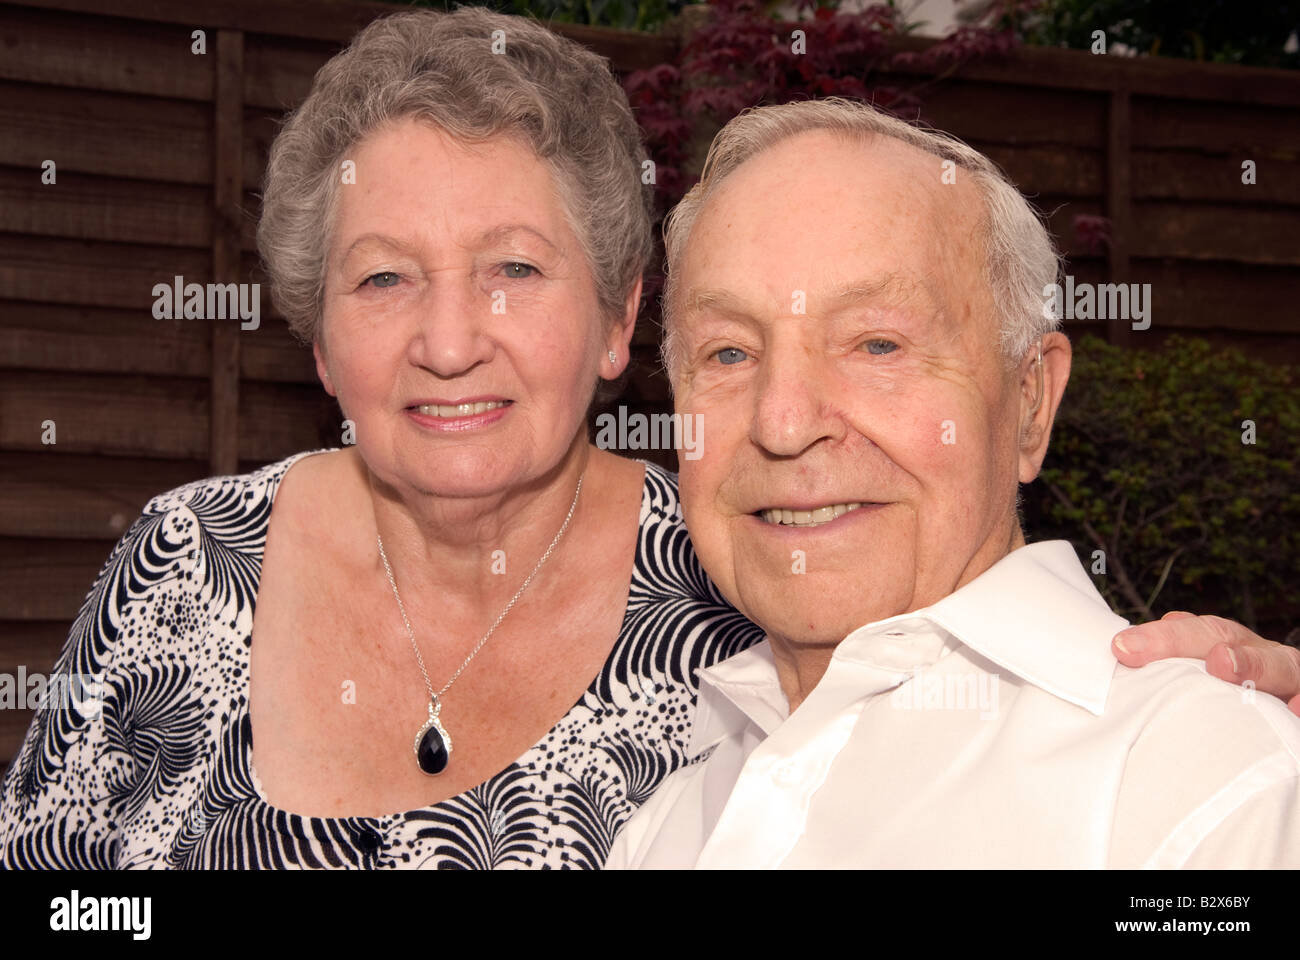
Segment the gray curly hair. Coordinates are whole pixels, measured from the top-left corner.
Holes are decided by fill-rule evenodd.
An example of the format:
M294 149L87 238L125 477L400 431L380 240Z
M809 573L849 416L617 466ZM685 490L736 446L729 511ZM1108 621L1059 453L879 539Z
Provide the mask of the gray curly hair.
M908 123L864 103L843 98L828 98L751 108L729 121L714 139L708 151L701 178L667 217L664 228L667 278L662 301L665 331L662 347L663 361L672 379L682 361L674 320L679 304L679 266L693 226L708 198L729 175L747 160L789 138L810 131L827 131L850 137L886 136L903 142L965 170L984 198L985 274L999 312L1000 348L1008 364L1015 364L1036 340L1060 326L1060 321L1043 317L1043 287L1057 281L1061 260L1039 216L993 161L953 136Z
M652 255L652 188L641 184L646 154L630 106L606 59L528 19L465 6L453 12L411 11L375 20L317 72L308 98L290 115L272 145L264 179L257 244L270 278L273 302L299 337L312 342L319 333L327 255L338 201L340 164L359 141L382 125L411 117L426 121L469 143L501 135L519 136L552 171L570 226L578 236L593 276L600 309L607 320L622 316L627 296ZM505 53L493 53L494 31L504 31Z

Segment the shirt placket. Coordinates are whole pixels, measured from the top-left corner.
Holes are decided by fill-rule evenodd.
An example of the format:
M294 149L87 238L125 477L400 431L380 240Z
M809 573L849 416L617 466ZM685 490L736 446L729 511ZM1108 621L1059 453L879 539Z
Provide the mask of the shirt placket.
M751 753L696 866L700 868L775 868L788 856L804 832L812 797L824 782L834 762L850 736L870 696L893 687L907 677L903 672L856 663L833 661L825 676L798 711Z

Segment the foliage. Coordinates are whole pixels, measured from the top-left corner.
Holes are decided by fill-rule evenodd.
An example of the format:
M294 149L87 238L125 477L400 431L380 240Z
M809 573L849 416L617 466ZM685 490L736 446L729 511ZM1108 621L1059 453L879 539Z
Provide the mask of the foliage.
M1273 67L1300 67L1300 53L1285 50L1289 38L1300 26L1300 4L1294 0L1278 0L1250 5L1247 10L1238 0L1048 0L1025 30L1024 41L1037 45L1065 46L1080 50L1091 49L1093 30L1103 30L1107 35L1107 46L1117 41L1139 53L1209 61Z
M979 21L965 25L920 53L899 49L896 40L912 29L893 2L875 3L855 12L841 10L839 0L798 0L794 20L782 20L757 0L711 0L707 20L689 36L676 62L631 73L624 83L656 168L656 191L662 213L678 202L689 186L684 171L698 132L721 125L750 106L837 95L860 98L908 119L917 116L923 90L970 59L1012 49L1028 15L1040 0L997 0ZM659 278L647 276L648 292L653 292ZM802 45L796 44L795 30L802 31Z
M1235 617L1253 628L1260 619L1283 623L1300 609L1300 395L1295 368L1246 357L1239 350L1214 346L1202 339L1171 337L1157 350L1123 349L1086 336L1075 347L1073 371L1040 480L1025 489L1035 539L1070 539L1091 570L1095 550L1105 551L1105 576L1093 577L1115 609L1124 615L1150 619L1158 610L1187 609ZM1254 444L1243 442L1247 420L1255 422Z

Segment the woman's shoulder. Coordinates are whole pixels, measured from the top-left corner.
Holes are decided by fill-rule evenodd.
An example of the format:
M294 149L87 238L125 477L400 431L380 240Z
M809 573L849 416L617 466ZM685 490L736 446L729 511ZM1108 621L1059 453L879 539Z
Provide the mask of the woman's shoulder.
M641 524L654 523L684 526L680 504L678 480L677 474L659 465L649 461L642 461L645 466L644 488L641 515Z
M661 601L688 601L737 616L704 571L695 552L683 518L676 474L656 464L646 462L633 593L640 592Z
M206 513L211 513L219 503L230 511L255 515L263 504L269 505L280 483L290 468L301 459L317 454L332 451L317 450L300 452L243 474L215 476L192 481L152 497L142 510L144 516L164 514L176 510L193 510L197 507Z
M305 451L242 474L210 477L187 483L150 498L134 523L120 539L102 570L96 588L120 581L130 588L114 592L114 602L152 603L175 597L176 591L201 598L215 612L233 600L240 609L250 605L255 596L272 504L278 485L292 465L313 451Z

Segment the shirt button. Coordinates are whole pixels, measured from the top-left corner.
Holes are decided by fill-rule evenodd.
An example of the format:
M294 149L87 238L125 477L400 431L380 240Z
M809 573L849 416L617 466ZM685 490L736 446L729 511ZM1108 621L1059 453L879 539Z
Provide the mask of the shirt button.
M773 779L777 786L784 788L791 788L798 784L800 777L800 773L796 764L791 761L784 761L776 766L773 770Z

